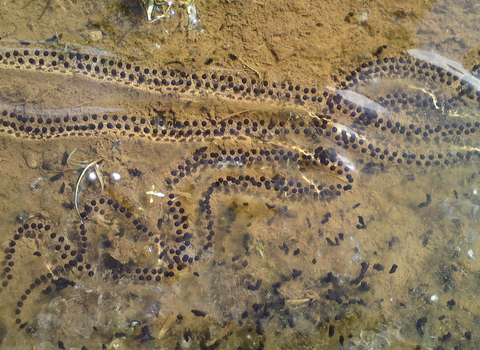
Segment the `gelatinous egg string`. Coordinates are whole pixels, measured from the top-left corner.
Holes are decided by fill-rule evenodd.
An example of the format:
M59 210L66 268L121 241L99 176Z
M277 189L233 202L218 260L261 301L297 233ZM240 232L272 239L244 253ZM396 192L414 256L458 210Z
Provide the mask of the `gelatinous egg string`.
M14 50L0 53L0 63L2 68L17 69L28 69L66 75L78 74L101 81L116 83L142 90L160 92L165 95L193 97L198 98L209 98L218 97L239 100L268 100L289 102L293 105L303 105L308 101L320 103L325 99L317 94L317 89L300 88L300 86L271 84L267 82L259 82L255 79L249 79L215 74L189 74L185 72L163 71L145 69L118 61L74 53L66 54L57 51L25 50Z
M118 83L148 90L156 90L164 95L175 94L184 94L193 99L210 96L240 100L265 100L272 99L283 103L305 106L326 112L327 118L339 110L362 123L375 121L375 126L391 119L390 123L380 126L384 129L389 127L392 133L414 134L422 136L432 133L440 133L461 132L467 134L477 127L478 121L448 124L437 118L428 123L419 122L402 125L405 121L392 120L391 116L377 119L377 113L382 111L365 105L364 101L352 96L348 97L339 95L340 100L326 92L319 94L315 88L305 88L283 85L269 84L282 90L268 90L269 82L257 85L255 79L236 78L229 76L204 75L200 77L195 74L180 73L143 69L119 62L107 61L101 58L71 54L67 56L57 51L19 51L5 52L2 56L2 67L7 68L35 69L60 74L83 74L89 77ZM363 82L378 77L392 76L407 79L413 78L417 80L435 83L436 75L430 75L429 71L438 71L439 81L450 89L457 85L472 86L450 72L431 64L411 59L387 59L366 65L367 70L353 73L360 74L358 79L352 74L343 85L353 87L359 82ZM391 153L404 154L418 159L421 155L398 150L393 151L371 144L367 145L373 149L380 149L383 153L388 152L389 159L397 158ZM408 106L423 99L418 94L414 97L402 98L401 103ZM446 159L447 162L454 161L457 153L475 152L474 148L451 150L453 160ZM435 154L424 154L430 163L442 162ZM122 128L121 120L106 124L107 128ZM100 65L115 66L123 71L119 74L115 68L99 68ZM343 138L351 138L352 134L342 129ZM456 92L450 99L457 100L462 97ZM285 91L303 91L303 95L298 93L294 95ZM82 127L83 132L94 126L90 124ZM427 102L437 106L438 101L430 99ZM349 124L348 120L343 119L341 124ZM158 133L158 129L152 128L153 134ZM50 128L54 134L58 131L54 128ZM452 127L446 132L442 129ZM346 105L341 102L346 98ZM148 127L143 131L150 132ZM32 125L29 129L36 130ZM157 75L163 77L160 81ZM39 130L49 130L44 127ZM390 107L394 107L392 100ZM59 131L64 132L62 127ZM343 107L337 103L342 103Z
M112 230L110 236L96 237L89 232L94 225L80 225L71 237L59 236L50 226L39 223L26 224L18 228L11 247L5 257L11 269L3 286L7 289L8 283L15 283L15 267L20 263L24 264L28 261L16 259L15 250L25 251L28 244L37 238L49 238L50 243L34 252L30 259L40 259L44 256L56 256L60 264L35 278L21 293L14 311L16 323L21 330L41 336L59 322L82 331L83 336L106 344L107 338L103 337L105 317L97 317L90 329L81 327L87 317L83 311L73 320L63 319L52 302L62 296L68 301L72 298L88 303L87 295L100 297L99 293L85 277L96 283L110 285L110 291L124 296L118 288L112 287L113 281L122 281L120 285L133 285L136 289L127 288L143 299L149 300L157 289L153 284L161 283L162 302L168 305L160 309L164 312L176 303L168 278L182 275L182 266L191 264L200 259L208 259L209 252L212 248L211 238L204 239L206 244L200 250L204 252L202 256L197 255L189 257L187 253L191 248L188 238L179 247L180 255L174 255L169 267L178 266L173 270L158 268L154 259L146 257L143 266L132 264L131 259L138 263L142 258L141 249L131 245L141 245L142 237L150 237L151 247L162 245L157 230L151 231L115 201L101 198L88 204L90 215L95 216L121 215L118 230ZM238 322L240 328L244 325L256 326L256 331L251 334L259 342L262 337L262 328L269 328L274 319L287 322L292 329L297 322L309 321L308 332L320 332L343 343L350 333L338 336L344 329L343 322L356 322L355 305L366 305L363 299L369 288L365 281L370 281L370 276L364 276L369 266L365 263L359 271L360 275L352 281L352 285L361 287L346 291L335 275L330 273L308 288L315 288L318 299L325 292L327 302L317 302L307 297L289 306L293 299L285 302L285 295L291 294L287 288L297 288L304 283L300 278L306 272L286 266L279 269L289 274L273 286L277 292L271 295L272 286L261 283L267 276L256 278L250 274L261 266L250 268L248 252L261 250L267 256L272 256L268 246L260 246L252 234L243 237L243 254L236 254L210 268L220 277L227 276L223 269L234 269L239 279L246 279L241 285L256 302L251 304L243 297L221 302L219 306L238 309L239 315L222 316ZM108 309L107 315L115 318L115 325L109 324L109 329L117 329L120 335L132 323L122 314ZM309 251L303 243L284 242L280 251L283 256L300 256L302 250ZM218 317L216 307L210 308L184 310L195 317ZM194 276L199 280L198 291L202 295L209 296L202 289L202 285L210 276L199 267L200 273L194 271ZM126 246L130 242L131 254L124 256L112 249L121 239ZM344 245L352 247L342 234L331 239L330 249ZM60 343L70 346L81 345L81 339L71 339L66 333L58 338ZM140 343L140 326L133 334L124 334L126 340L133 344ZM46 327L42 318L46 316L45 311L52 317L61 319ZM351 304L352 314L342 314L339 308L344 303ZM112 304L111 297L104 291L102 305ZM143 290L138 283L149 283L153 289ZM149 341L155 341L154 328L150 327ZM41 307L42 300L52 300L49 307ZM180 321L186 322L192 317L184 313ZM95 247L100 248L101 256L96 256ZM181 293L182 299L190 292L185 291ZM135 308L121 305L131 312ZM152 306L153 300L143 302ZM144 315L140 322L145 325ZM225 298L230 294L226 293L221 298ZM226 283L225 288L233 288ZM322 325L317 325L321 317ZM377 266L376 270L384 269ZM83 344L91 343L85 340ZM223 191L229 190L226 186Z
M295 105L305 105L317 110L321 110L326 107L333 109L334 104L329 98L329 93L321 89L265 82L258 82L254 79L244 78L214 74L190 74L186 72L162 71L143 68L114 60L82 54L68 53L35 49L4 51L0 53L0 63L3 69L23 69L67 75L84 75L100 81L106 81L149 91L158 91L165 95L172 94L183 94L190 96L217 97L240 100L272 100ZM346 78L343 87L352 87L360 82L367 81L376 77L394 76L400 78L406 78L413 77L417 80L434 83L441 83L451 88L463 86L467 89L462 93L472 92L476 81L473 75L459 74L452 74L452 69L448 70L448 64L434 65L441 60L439 55L433 56L437 59L425 62L421 60L425 55L420 55L418 60L409 58L387 59L375 62L369 62ZM350 115L355 116L365 107L367 111L376 109L367 106L357 97L356 101L351 101L359 111L352 111ZM435 70L438 74L429 74ZM376 111L382 114L382 108Z
M53 221L46 212L15 225L4 244L0 294L12 299L6 305L4 344L25 342L33 346L44 342L62 349L125 348L160 347L170 349L191 347L229 349L372 347L383 346L472 347L479 334L474 318L477 308L468 293L476 287L468 275L474 270L474 250L463 237L474 225L473 208L479 204L473 187L477 156L477 123L473 117L478 106L471 91L450 75L438 83L423 71L446 70L412 58L367 63L338 87L328 91L255 82L250 79L158 71L88 56L31 50L2 53L1 68L37 71L46 75L78 74L90 79L192 99L250 100L254 104L275 102L280 106L302 106L304 113L275 113L254 109L222 117L201 118L203 110L172 117L113 114L46 115L4 106L0 116L2 138L35 144L71 142L122 140L123 152L134 155L149 154L144 162L137 158L120 164L136 164L117 181L107 184L104 191L86 192L77 204L83 224L78 219L69 187L52 179L47 186L67 187L57 208L68 219ZM141 195L163 194L138 206L131 192ZM112 159L108 146L96 151L106 167ZM441 192L456 193L458 199L440 200ZM389 88L368 90L372 81ZM438 183L447 183L451 189L437 189ZM455 178L470 179L461 184Z

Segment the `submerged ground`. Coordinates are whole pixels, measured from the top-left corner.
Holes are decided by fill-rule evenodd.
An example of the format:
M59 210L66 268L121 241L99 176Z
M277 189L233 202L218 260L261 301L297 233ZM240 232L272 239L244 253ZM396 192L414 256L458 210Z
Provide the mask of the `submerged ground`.
M476 91L458 83L452 74L415 61L406 49L433 50L474 70L478 60L475 3L413 2L399 6L386 2L371 3L249 2L196 2L199 25L188 23L186 4L175 3L177 13L171 20L147 23L140 3L111 1L85 5L67 1L2 4L0 33L2 49L0 99L2 115L1 220L2 271L0 331L1 348L143 349L329 349L414 348L474 349L479 337L479 306L474 297L478 288L478 132ZM29 68L28 57L38 62L44 51L83 52L79 73L62 74ZM105 184L81 182L78 198L75 194L80 172L65 160L76 147L73 161L100 161ZM388 115L375 114L360 101L346 101L337 94L345 88L370 97L389 111ZM159 82L160 91L150 91L138 80L142 73L148 78L154 69L170 84ZM251 102L239 101L237 87L250 87L253 78L259 91ZM165 93L182 79L196 81L187 93ZM26 60L13 70L5 53L17 50ZM227 86L229 75L233 81L230 93L212 94L214 82ZM268 90L277 81L282 101L271 100ZM120 72L135 74L132 84L125 85ZM119 183L108 179L113 171L122 175ZM87 62L102 68L86 74ZM104 63L90 62L93 56L108 57ZM48 52L46 61L64 61ZM78 203L85 224L81 223L74 203Z

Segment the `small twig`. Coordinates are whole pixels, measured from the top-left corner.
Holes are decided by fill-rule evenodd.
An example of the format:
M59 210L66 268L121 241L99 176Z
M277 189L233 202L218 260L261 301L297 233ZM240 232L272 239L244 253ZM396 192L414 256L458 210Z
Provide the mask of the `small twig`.
M80 187L82 183L84 178L88 173L93 166L93 168L98 179L101 185L102 192L104 190L104 186L103 179L100 172L98 163L103 159L98 159L91 162L87 161L73 162L71 159L72 155L76 152L77 148L75 148L69 155L67 159L67 163L72 166L74 166L79 168L83 168L82 172L79 177L76 183L75 189L74 200L74 204L79 217L81 223L83 223L83 219L80 212L78 204L79 202Z

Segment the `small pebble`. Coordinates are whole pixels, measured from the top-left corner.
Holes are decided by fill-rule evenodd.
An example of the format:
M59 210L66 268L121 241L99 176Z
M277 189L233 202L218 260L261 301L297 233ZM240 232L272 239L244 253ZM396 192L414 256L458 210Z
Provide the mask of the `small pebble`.
M99 30L91 30L87 35L88 40L91 42L97 42L102 40L103 38L103 33Z
M36 169L38 166L39 161L38 158L38 154L35 153L30 151L26 151L24 154L24 158L28 167L32 169Z

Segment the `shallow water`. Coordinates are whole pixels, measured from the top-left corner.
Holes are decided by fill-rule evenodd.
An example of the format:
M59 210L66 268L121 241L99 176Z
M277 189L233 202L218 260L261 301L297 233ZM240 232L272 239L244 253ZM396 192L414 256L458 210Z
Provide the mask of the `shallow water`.
M406 3L401 9L386 1L364 9L355 3L318 5L307 2L197 3L201 27L188 31L184 12L172 22L147 24L139 4L111 2L83 5L72 2L5 4L0 18L4 32L0 62L1 159L3 184L0 190L2 264L1 283L0 348L5 349L402 349L475 349L478 340L480 307L475 299L478 287L478 157L477 90L441 69L408 56L406 48L431 49L472 69L478 60L474 3ZM72 161L98 161L106 184L80 182L79 215L75 209L75 187L82 171L66 163L66 156L78 147ZM48 39L57 31L70 46L48 46L32 42ZM89 46L110 54L106 62L95 62ZM88 31L102 30L103 40L87 43ZM326 86L363 95L347 94L347 102ZM372 107L371 100L388 110L388 115L377 114ZM111 172L122 174L119 183L108 180ZM456 31L436 31L438 22ZM14 40L32 40L28 48Z

